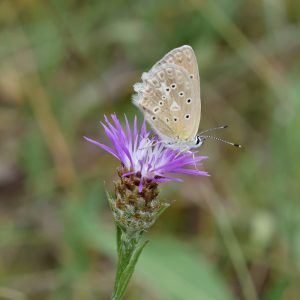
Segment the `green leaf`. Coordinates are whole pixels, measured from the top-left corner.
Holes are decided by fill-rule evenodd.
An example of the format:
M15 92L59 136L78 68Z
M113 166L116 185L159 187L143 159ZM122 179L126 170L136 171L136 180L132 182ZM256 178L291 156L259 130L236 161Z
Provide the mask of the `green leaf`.
M119 260L122 260L122 254L121 243L122 231L120 227L116 224L116 240L117 248L118 260L116 273L114 287L114 291L116 291L118 285L119 279L121 275L122 267L122 262Z
M145 242L138 245L137 246L134 251L132 255L128 264L118 279L117 289L112 299L114 300L121 299L125 292L131 277L134 271L136 263L137 263L138 259L144 248L148 242L149 241L145 241Z
M183 300L190 299L213 300L232 300L233 298L223 279L218 272L208 260L202 256L201 252L197 252L187 243L185 244L169 237L165 237L159 238L151 237L151 244L143 253L136 265L135 272L140 279L140 282L146 282L148 287L165 300ZM114 241L114 233L111 228L104 224L101 224L101 234L96 234L92 237L94 246L98 245L99 249L110 257L114 257L113 252L115 248Z
M119 227L116 223L116 239L117 247L118 257L120 257L121 253L121 239L122 231L120 227L120 225Z
M158 290L162 292L163 299L179 299L224 300L232 299L232 297L221 280L216 271L201 255L188 246L173 239L165 238L155 239L151 240L151 245L143 255L138 265L137 270L147 281L155 285Z

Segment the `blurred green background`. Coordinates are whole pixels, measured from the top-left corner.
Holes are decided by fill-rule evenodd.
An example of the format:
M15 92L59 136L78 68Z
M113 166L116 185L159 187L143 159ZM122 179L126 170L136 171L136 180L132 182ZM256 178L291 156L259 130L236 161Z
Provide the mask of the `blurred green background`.
M299 201L300 164L300 2L296 0L224 0L152 1L2 0L0 4L0 127L1 135L0 186L0 299L24 300L109 299L113 283L116 261L114 226L105 195L105 188L111 192L118 162L106 153L84 141L83 135L103 141L108 141L98 123L104 115L116 112L121 119L125 112L131 120L136 113L143 120L136 107L131 104L132 85L139 80L142 72L147 70L168 51L184 44L192 45L197 56L201 78L202 114L201 129L226 124L231 125L218 136L244 145L241 150L214 142L206 143L198 152L209 157L203 167L212 174L210 178L183 177L186 182L161 185L160 198L173 203L146 236L151 241L142 255L125 298L129 300L192 300L227 300L234 299L257 300L300 300L300 205Z

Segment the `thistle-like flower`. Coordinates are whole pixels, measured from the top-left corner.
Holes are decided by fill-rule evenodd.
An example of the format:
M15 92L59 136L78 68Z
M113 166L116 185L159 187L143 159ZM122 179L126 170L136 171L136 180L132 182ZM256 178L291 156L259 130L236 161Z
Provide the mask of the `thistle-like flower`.
M100 122L111 143L111 147L86 137L86 140L108 152L121 162L121 166L117 169L118 179L114 182L115 188L115 193L114 197L108 197L117 227L117 236L118 262L115 283L112 296L112 300L118 300L122 299L139 257L147 242L141 243L139 242L143 232L153 225L158 217L169 204L161 201L157 198L159 192L158 185L163 182L176 181L182 181L181 179L169 174L189 174L201 176L207 176L209 173L196 169L201 163L205 156L198 156L193 152L179 152L169 148L163 143L155 138L150 138L150 132L146 130L145 120L140 129L138 129L137 118L134 118L133 129L130 126L126 115L124 129L115 114L111 115L112 122L105 117L105 122Z
M112 145L108 146L86 137L86 140L108 152L120 161L122 165L118 168L118 172L119 179L115 181L115 199L111 199L110 203L116 222L120 227L128 232L141 232L148 229L154 223L161 211L169 205L157 199L158 193L158 185L163 182L176 181L180 182L183 180L169 174L189 174L207 177L208 173L195 168L200 165L205 156L198 156L191 152L178 152L167 147L155 138L150 138L150 131L147 131L145 120L140 129L138 129L137 118L134 118L133 129L130 126L127 118L125 115L125 129L121 126L120 122L115 114L111 115L112 122L111 123L105 115L105 122L100 122L103 128Z

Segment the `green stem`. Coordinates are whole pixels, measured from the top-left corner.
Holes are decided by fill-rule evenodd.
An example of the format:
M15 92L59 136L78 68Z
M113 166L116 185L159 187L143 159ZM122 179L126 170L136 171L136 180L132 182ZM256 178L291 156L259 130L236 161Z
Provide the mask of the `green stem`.
M118 259L117 270L116 274L115 283L112 296L112 300L118 300L122 299L134 270L136 264L141 253L143 249L147 243L147 241L143 243L139 243L140 238L142 233L140 232L133 234L127 234L129 233L124 231L117 225L117 237Z

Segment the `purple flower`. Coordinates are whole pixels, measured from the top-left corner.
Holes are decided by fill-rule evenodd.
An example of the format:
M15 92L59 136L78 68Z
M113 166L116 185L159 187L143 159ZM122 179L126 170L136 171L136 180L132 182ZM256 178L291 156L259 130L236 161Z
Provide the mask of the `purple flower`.
M149 138L151 132L146 130L146 125L144 121L139 131L136 116L134 119L133 130L130 126L127 118L125 114L125 128L122 127L115 113L111 114L112 121L111 123L105 115L105 122L100 122L110 140L112 146L108 146L86 137L84 137L87 141L101 148L120 160L127 171L121 176L127 176L139 173L141 178L138 191L142 191L144 180L150 180L158 183L162 182L175 181L182 182L182 179L169 175L169 173L188 174L202 176L208 176L207 172L198 170L196 167L201 165L202 160L208 158L205 156L198 156L193 152L179 152L169 148L154 138Z

